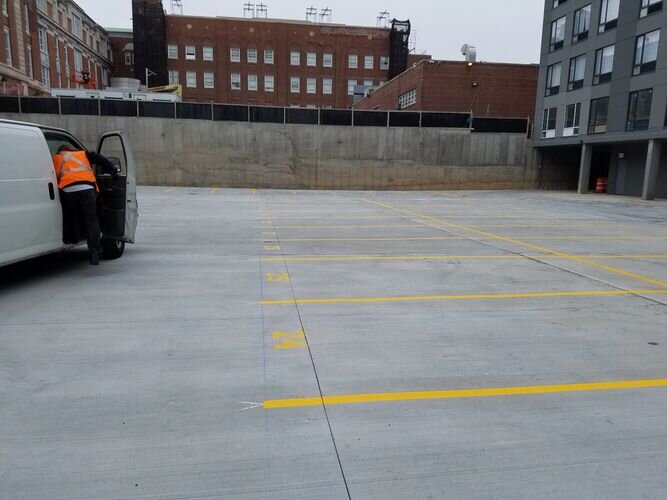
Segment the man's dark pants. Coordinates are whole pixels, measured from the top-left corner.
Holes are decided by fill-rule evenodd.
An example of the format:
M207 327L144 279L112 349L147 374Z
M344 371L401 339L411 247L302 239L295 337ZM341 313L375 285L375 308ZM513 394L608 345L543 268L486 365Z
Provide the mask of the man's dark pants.
M63 215L64 239L64 243L77 243L81 239L79 230L80 222L83 221L85 225L89 254L92 255L100 256L102 252L101 239L101 232L97 212L97 202L95 189L87 189L82 191L68 192L60 191Z

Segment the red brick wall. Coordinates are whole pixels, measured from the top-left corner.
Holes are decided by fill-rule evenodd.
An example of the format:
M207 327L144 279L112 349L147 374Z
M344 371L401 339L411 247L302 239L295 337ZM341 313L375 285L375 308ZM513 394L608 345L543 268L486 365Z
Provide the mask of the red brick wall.
M417 104L407 110L463 112L473 111L474 116L515 117L533 117L536 96L538 65L527 65L492 63L475 63L471 68L465 62L453 61L420 62L356 105L357 109L370 109L374 108L396 110L399 96L412 89L417 89Z
M127 36L110 35L110 41L113 57L113 72L112 77L135 78L134 64L126 64L124 48L129 44L133 44L134 40L132 34L125 35Z
M348 79L356 79L360 85L366 80L372 80L376 86L381 80L387 80L388 70L380 70L380 56L389 56L389 29L363 28L290 22L176 16L167 16L167 44L177 44L179 49L179 60L168 59L168 69L179 71L179 81L183 87L184 101L210 101L229 103L287 106L331 106L335 108L351 107L352 96L348 95ZM203 89L203 75L205 71L215 73L215 89ZM196 45L198 58L194 61L185 61L185 45ZM214 46L214 62L205 62L202 58L202 46ZM264 92L264 78L266 74L275 76L275 92ZM186 71L195 71L197 75L197 89L186 87ZM301 88L299 94L290 92L290 79L293 75L301 78ZM322 78L333 78L333 94L323 95ZM247 74L257 75L258 91L247 91ZM231 73L241 74L241 90L231 90ZM290 64L290 51L300 51L302 64L294 67ZM231 47L241 48L241 63L230 62ZM306 93L306 81L309 77L317 80L316 94ZM264 49L274 49L274 65L264 64ZM307 67L306 52L317 53L317 67ZM257 64L247 64L247 49L257 49ZM333 68L323 68L323 53L333 53ZM358 69L348 69L348 54L358 54ZM374 55L374 69L364 70L365 55Z

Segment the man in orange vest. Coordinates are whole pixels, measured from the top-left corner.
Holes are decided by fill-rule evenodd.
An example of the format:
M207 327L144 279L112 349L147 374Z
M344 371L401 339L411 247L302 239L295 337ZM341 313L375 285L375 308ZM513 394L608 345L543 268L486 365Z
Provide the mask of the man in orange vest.
M62 144L53 159L54 167L58 181L63 214L64 238L64 243L76 243L80 242L79 229L79 223L82 218L86 229L90 265L98 265L102 251L101 240L101 231L97 213L97 187L93 164L99 165L106 170L112 170L113 166L106 158L101 155L83 150L77 150L66 144Z

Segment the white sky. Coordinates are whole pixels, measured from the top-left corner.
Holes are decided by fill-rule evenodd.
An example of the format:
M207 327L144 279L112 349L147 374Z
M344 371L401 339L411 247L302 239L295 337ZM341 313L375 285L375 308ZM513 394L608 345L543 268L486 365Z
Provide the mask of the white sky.
M287 19L305 20L306 7L314 6L319 11L327 6L333 10L332 22L345 24L375 26L379 11L389 11L391 16L400 20L409 19L416 34L417 53L428 53L439 59L461 60L460 48L465 43L476 46L478 60L500 62L539 63L540 41L544 4L542 0L405 0L307 0L303 2L280 0L182 0L184 14L191 15L243 17L243 4L249 1L268 5L269 17ZM98 24L106 27L131 27L131 0L75 0ZM171 0L162 0L166 10L171 13Z

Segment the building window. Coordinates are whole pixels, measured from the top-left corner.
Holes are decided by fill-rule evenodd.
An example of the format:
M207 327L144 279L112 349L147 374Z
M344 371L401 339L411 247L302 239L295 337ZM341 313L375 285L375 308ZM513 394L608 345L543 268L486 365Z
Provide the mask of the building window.
M247 52L247 62L252 64L256 64L257 62L257 49L248 49Z
M82 53L78 50L74 48L74 55L75 71L80 73L83 69L83 57Z
M322 91L324 95L330 95L332 94L333 86L333 80L330 78L323 78L322 83Z
M213 47L209 47L205 46L202 50L203 60L206 61L213 61L214 59L214 54Z
M176 70L169 70L169 84L172 85L177 85L180 83L179 80L179 72Z
M82 31L81 18L73 13L72 18L72 31L74 35L81 39L82 35Z
M41 67L42 71L42 84L48 89L52 88L51 87L50 78L50 71L48 67L44 66Z
M358 56L354 54L350 54L348 57L348 68L351 69L357 69L358 65Z
M132 52L126 51L128 52L124 52L125 60L125 65L129 66L133 65L134 61L134 56L133 52Z
M47 36L47 32L46 28L40 27L39 26L38 33L38 40L40 52L44 54L48 54Z
M33 60L32 51L32 47L28 45L26 48L26 54L28 61L28 75L30 79L34 78ZM58 64L57 70L58 68L58 72L60 71L60 67Z
M565 3L566 3L567 0L553 0L553 8L557 8L559 6Z
M354 91L357 84L357 80L348 80L348 95L354 95Z
M373 80L364 80L364 86L367 87L373 87Z
M557 108L552 108L544 109L543 115L543 119L541 133L541 138L544 139L555 138L556 126Z
M383 70L388 70L389 68L390 60L389 56L381 56L380 59L380 69Z
M317 63L317 54L314 52L308 52L307 55L307 66L312 67L316 67Z
M8 0L2 0L2 12L4 16L8 16ZM27 10L27 5L25 5L24 6Z
M610 81L612 75L614 56L615 49L614 44L597 50L595 57L595 64L593 82L594 85Z
M563 47L564 40L565 36L565 29L566 17L564 16L551 23L550 48L550 53Z
M299 66L300 64L300 52L294 51L293 50L290 54L290 64L294 66Z
M233 73L230 75L231 81L231 89L234 90L241 90L241 75L238 73Z
M233 62L240 62L240 56L241 52L240 48L230 48L230 61Z
M5 28L4 33L4 41L5 57L5 61L7 65L12 66L12 60L11 43L10 34L8 28Z
M197 76L196 72L193 72L189 71L187 72L186 73L186 84L188 88L196 88L197 86Z
M188 60L196 60L196 50L195 46L191 45L186 45L185 48L185 59Z
M570 59L569 73L568 78L568 91L575 90L583 87L585 74L586 58L586 54Z
M599 33L602 33L616 27L618 23L619 5L621 0L602 0L599 27Z
M264 52L264 63L267 64L274 64L274 51L271 49L265 49Z
M291 93L299 93L300 91L300 78L298 77L294 77L294 76L290 78L290 89Z
M403 94L399 97L398 109L405 109L411 106L416 104L417 100L417 93L416 88L410 91Z
M329 67L329 68L333 67L333 54L331 53L324 53L323 56L323 67Z
M563 132L563 136L566 137L577 135L579 134L579 130L581 109L581 103L577 103L575 104L571 104L566 106L565 120L565 124Z
M258 86L257 75L255 74L248 74L247 78L248 90L249 91L256 91L258 90Z
M47 11L46 0L37 0L36 3L37 8L41 11L44 12L46 12ZM4 3L6 4L7 2L5 1ZM3 11L5 14L7 13Z
M203 77L203 84L204 88L209 89L213 89L215 86L215 80L214 73L212 72L204 72Z
M652 96L653 90L651 88L629 93L628 116L626 126L626 131L634 131L647 130L649 126L649 122L651 109Z
M660 35L660 30L656 30L637 37L634 63L633 70L633 76L648 72L654 71L656 68L656 64Z
M364 69L370 70L374 69L374 56L370 55L366 55L364 59Z
M307 78L307 93L310 94L316 94L316 78Z
M274 76L272 75L265 75L264 80L264 88L265 92L274 92L275 88L275 83Z
M171 59L177 60L178 58L178 46L176 45L170 45L172 44L168 45L168 58Z
M23 7L24 27L24 31L29 34L30 32L29 14L28 9L28 4L24 2ZM6 7L8 1L4 0L3 3L3 7ZM5 11L5 15L7 14Z
M560 62L547 67L547 74L546 83L545 96L549 96L558 94L560 89L561 74L561 70L562 66Z
M590 108L588 130L588 134L594 134L605 133L607 128L608 105L609 101L608 97L592 100L590 103Z
M591 10L591 6L590 4L575 11L574 15L573 38L572 42L573 44L588 38L590 24Z
M652 13L662 10L662 0L641 0L640 13L639 17L642 18Z

